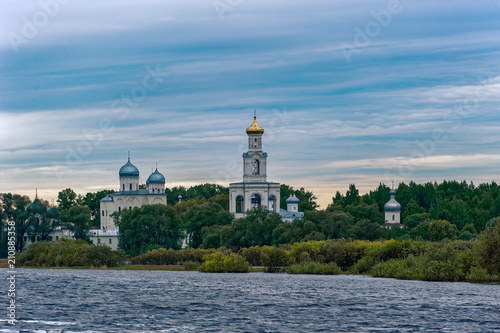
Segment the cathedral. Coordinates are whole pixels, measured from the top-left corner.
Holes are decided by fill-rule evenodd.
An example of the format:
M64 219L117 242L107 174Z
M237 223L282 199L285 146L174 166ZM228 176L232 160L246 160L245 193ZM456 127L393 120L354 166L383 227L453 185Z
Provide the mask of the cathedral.
M139 189L139 170L130 161L130 156L127 163L120 168L119 173L119 179L120 187L118 192L110 194L103 198L100 203L101 217L101 231L114 230L118 229L114 222L113 218L111 214L117 211L119 212L124 209L132 209L143 205L162 204L167 205L167 196L165 192L165 178L157 169L150 175L146 182L146 189Z
M287 210L280 209L280 183L272 182L267 182L267 153L262 151L262 137L265 131L257 122L255 114L253 122L246 130L248 137L248 151L243 153L243 181L238 183L233 183L229 184L230 194L230 212L234 214L236 218L240 218L244 217L247 210L261 206L267 207L270 212L280 214L283 220L287 222L293 222L294 219L303 217L303 212L298 212L298 206L299 200L294 195L287 199Z

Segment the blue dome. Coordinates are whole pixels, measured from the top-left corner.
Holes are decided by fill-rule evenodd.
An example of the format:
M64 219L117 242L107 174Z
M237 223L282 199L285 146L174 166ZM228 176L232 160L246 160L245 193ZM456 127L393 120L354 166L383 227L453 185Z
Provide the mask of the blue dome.
M26 211L30 212L32 211L36 213L38 213L45 212L47 209L37 197L26 209Z
M390 192L390 200L386 203L384 207L384 211L389 212L400 212L401 210L401 205L395 200L395 196L396 192L393 188Z
M165 184L165 177L160 173L159 173L157 169L149 176L149 177L146 182L146 184L154 183L161 184Z
M139 171L132 163L131 165L130 158L127 163L119 169L119 176L122 177L139 177Z
M289 203L300 203L300 200L293 194L294 195L290 195L290 196L286 201L287 205Z
M56 215L61 215L61 214L55 207L51 207L48 211L50 213Z

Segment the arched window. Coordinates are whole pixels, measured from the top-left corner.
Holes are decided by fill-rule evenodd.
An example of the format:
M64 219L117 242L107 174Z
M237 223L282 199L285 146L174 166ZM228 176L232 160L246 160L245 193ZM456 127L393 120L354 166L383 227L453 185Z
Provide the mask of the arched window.
M260 173L260 164L259 160L255 159L252 162L252 174L255 175L259 175Z
M244 213L244 200L242 196L240 195L241 196L237 196L236 201L236 213Z
M395 219L395 215L392 215L392 219L394 222Z
M255 208L260 206L261 204L261 199L260 195L256 194L253 194L251 198L251 204L252 208Z
M277 208L276 204L276 200L275 196L271 195L270 197L269 195L268 208L269 212L275 213Z
M132 191L132 184L130 182L129 186L130 184L129 188L130 186L130 191Z
M123 189L121 190L125 191L125 184L123 184Z
M122 211L121 210L121 207L118 207L118 212Z

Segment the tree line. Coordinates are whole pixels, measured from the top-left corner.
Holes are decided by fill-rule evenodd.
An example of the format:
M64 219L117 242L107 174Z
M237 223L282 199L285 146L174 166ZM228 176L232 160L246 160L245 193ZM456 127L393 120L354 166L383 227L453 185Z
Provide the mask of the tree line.
M345 193L336 192L330 205L324 209L319 209L314 194L302 188L297 189L285 184L281 185L281 208L286 209L286 199L293 193L300 199L299 210L305 213L304 218L290 223L284 223L278 214L270 213L263 207L249 211L245 218L235 219L229 212L229 188L215 184L202 184L187 188L181 186L166 189L168 205L145 206L131 210L124 210L114 216L120 228L119 247L132 255L162 247L178 249L185 238L189 247L198 248L217 248L223 246L236 251L244 247L286 244L312 240L345 239L375 240L382 239L410 239L436 241L448 239L473 240L488 227L494 227L500 214L500 187L494 182L476 186L471 182L445 181L441 183L400 183L397 189L396 200L402 205L402 221L404 228L384 228L384 205L389 199L390 188L383 184L361 196L355 185L351 184ZM57 205L51 206L46 200L38 199L31 203L27 196L7 193L0 194L2 231L1 240L3 250L6 239L4 227L7 220L14 220L16 224L17 240L16 249L23 249L25 239L32 241L47 241L51 232L58 226L65 226L75 233L75 237L89 241L87 233L91 226L100 227L100 200L113 191L107 190L78 195L71 189L64 189L58 193ZM182 195L182 201L177 200Z

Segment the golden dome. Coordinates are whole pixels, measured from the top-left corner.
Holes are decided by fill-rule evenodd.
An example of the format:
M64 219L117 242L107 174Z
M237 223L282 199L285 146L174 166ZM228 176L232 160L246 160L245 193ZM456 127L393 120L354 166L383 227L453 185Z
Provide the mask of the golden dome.
M250 126L246 129L246 133L249 135L261 135L264 133L264 129L258 124L256 120L256 116L254 116L254 120L251 126Z

